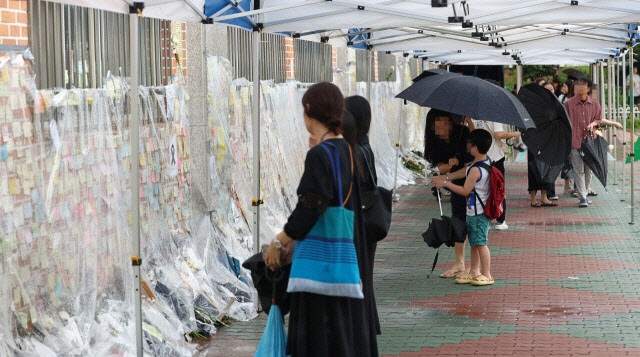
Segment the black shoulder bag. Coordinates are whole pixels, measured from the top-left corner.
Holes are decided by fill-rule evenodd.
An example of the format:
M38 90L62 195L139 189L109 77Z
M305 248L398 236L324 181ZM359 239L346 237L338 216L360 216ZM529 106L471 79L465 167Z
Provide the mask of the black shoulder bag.
M374 178L373 170L368 153L369 152L360 146L361 153L364 158L369 174L372 183L373 189L362 192L362 205L364 222L367 239L377 242L385 238L388 234L391 222L392 200L392 191L386 189L382 187L376 187L377 183Z

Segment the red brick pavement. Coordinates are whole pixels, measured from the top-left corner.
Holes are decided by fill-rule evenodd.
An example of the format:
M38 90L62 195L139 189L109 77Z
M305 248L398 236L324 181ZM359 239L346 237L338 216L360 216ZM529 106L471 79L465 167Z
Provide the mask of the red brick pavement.
M415 357L438 356L472 356L477 357L492 356L520 356L525 357L536 356L581 356L585 355L594 356L640 356L640 348L626 348L622 345L614 344L608 344L603 342L581 338L575 338L560 334L554 334L544 331L518 331L513 334L502 334L496 337L483 337L477 340L465 340L458 344L445 344L438 348L423 348L417 352L407 352L389 357Z
M408 304L410 306L439 311L502 323L513 324L522 327L536 327L545 328L554 325L565 324L569 321L580 321L586 318L631 311L640 309L640 299L624 297L610 294L577 290L554 286L538 285L530 285L511 286L486 290L479 290L425 300L415 300Z
M534 235L530 230L512 230L508 231L500 231L490 232L489 237L490 246L498 246L524 250L542 250L564 248L574 246L585 245L597 243L605 243L624 240L632 240L629 238L583 233L555 231L549 230L537 230Z

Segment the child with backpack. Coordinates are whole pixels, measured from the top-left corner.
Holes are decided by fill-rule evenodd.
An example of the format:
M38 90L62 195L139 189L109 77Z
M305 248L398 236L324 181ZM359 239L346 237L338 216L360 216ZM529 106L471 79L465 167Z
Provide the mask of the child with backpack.
M449 177L437 176L432 179L437 188L446 188L458 194L466 197L467 206L466 215L467 232L471 248L471 269L469 273L463 273L454 281L459 284L470 284L476 286L493 285L494 281L490 271L490 252L488 246L488 233L491 220L500 216L503 212L504 190L504 177L498 168L492 166L487 154L492 142L492 136L488 131L481 129L476 129L469 134L469 151L474 158L473 162L465 168L448 175ZM452 184L450 180L466 177L464 186Z

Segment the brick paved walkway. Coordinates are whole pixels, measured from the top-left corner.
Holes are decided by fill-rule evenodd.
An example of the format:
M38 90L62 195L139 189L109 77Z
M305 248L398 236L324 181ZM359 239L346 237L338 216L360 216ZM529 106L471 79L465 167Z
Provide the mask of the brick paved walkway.
M421 184L400 189L401 201L394 206L394 219L389 237L379 244L375 272L375 286L383 334L378 338L380 354L386 356L550 356L590 355L601 356L640 356L640 241L638 237L639 222L634 226L629 225L628 202L620 202L620 186L611 186L608 193L598 182L593 187L600 193L588 209L577 208L577 199L561 195L558 208L530 208L526 188L526 165L518 164L507 167L508 217L509 230L504 232L490 231L489 241L492 257L492 272L496 279L495 285L488 287L457 286L452 280L437 277L454 261L453 249L443 247L439 262L432 278L426 278L436 251L426 246L420 237L431 218L439 215L437 204L428 187ZM266 319L262 316L250 322L236 323L230 328L221 332L201 348L201 356L252 356L259 341ZM557 192L561 194L561 186L558 182Z

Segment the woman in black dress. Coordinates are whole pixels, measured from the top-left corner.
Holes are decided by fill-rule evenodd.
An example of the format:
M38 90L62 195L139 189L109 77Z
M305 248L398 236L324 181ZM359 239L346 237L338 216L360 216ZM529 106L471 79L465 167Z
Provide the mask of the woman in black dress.
M349 357L353 356L372 357L378 356L374 312L372 308L372 277L368 273L367 244L363 231L359 186L357 166L351 171L351 164L349 144L342 138L342 119L345 108L344 99L338 87L328 82L323 82L311 86L304 95L302 101L304 112L305 124L311 136L310 143L318 144L324 141L330 142L339 149L342 177L342 190L346 196L352 183L352 190L345 207L354 212L354 241L363 288L364 299L331 296L300 292L292 293L287 346L287 354L293 357L322 356ZM340 206L335 197L338 189L334 181L329 159L322 147L314 146L307 153L304 172L297 191L299 199L284 228L271 243L265 258L267 265L280 266L281 250L276 246L289 244L293 240L302 240L329 206Z
M372 149L369 143L368 135L371 122L371 109L368 101L363 96L352 96L345 99L346 109L344 125L344 136L354 150L360 174L358 176L360 184L361 199L365 208L367 204L367 197L372 199L372 194L377 188L377 177L375 165L375 157ZM368 277L373 277L373 273L375 260L375 254L377 247L377 238L367 233L365 224L365 235L368 248L367 252L369 267L368 268ZM372 283L370 292L372 305L375 316L376 333L381 335L381 331L373 287Z
M465 164L473 161L473 157L467 152L467 142L470 131L468 127L454 122L454 115L441 110L431 109L427 116L425 132L425 150L424 155L426 160L432 165L438 168L440 174L445 175L463 168ZM454 277L459 274L469 270L465 269L464 252L464 243L456 243L454 249L455 251L456 261L452 267L440 276L446 278ZM466 220L466 201L464 197L452 192L450 198L451 204L452 216L464 221ZM464 185L464 178L460 180L453 180L453 184Z

